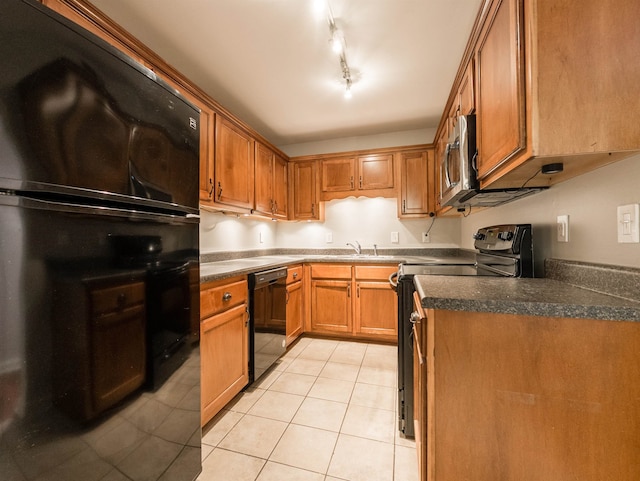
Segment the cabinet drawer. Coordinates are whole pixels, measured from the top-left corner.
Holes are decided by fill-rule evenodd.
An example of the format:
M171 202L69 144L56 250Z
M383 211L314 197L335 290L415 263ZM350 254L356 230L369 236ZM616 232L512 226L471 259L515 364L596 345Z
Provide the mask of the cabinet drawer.
M293 266L288 268L287 278L286 280L286 284L290 284L294 282L302 280L302 277L303 269L301 265L299 266Z
M201 318L203 319L220 312L229 308L246 302L248 297L248 285L246 280L241 280L236 282L219 285L209 288L205 286L201 292L200 299Z
M120 311L126 308L143 303L145 298L145 286L143 282L137 282L106 288L93 290L90 292L91 304L91 310L93 315L99 315L107 312Z
M387 280L392 273L397 272L398 268L397 265L389 265L387 266L355 266L355 278L359 280Z
M351 265L335 264L315 264L311 266L311 274L312 278L317 279L325 278L326 279L351 279Z

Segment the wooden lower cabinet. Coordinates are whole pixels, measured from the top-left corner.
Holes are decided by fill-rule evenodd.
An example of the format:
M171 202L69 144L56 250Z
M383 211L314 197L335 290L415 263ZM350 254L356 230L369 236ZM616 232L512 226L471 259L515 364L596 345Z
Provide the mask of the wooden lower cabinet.
M310 314L309 331L349 338L363 338L397 342L397 294L389 287L388 276L396 270L396 266L378 266L338 264L311 264L310 269Z
M436 310L427 310L427 335L433 342L426 350L427 366L433 366L428 375L428 479L441 481L471 479L475 481L515 480L521 481L562 480L600 481L605 480L640 480L638 453L640 438L640 323L630 322Z
M249 347L248 314L248 286L245 278L235 278L233 279L203 284L201 288L201 329L200 338L201 360L201 421L203 426L210 420L237 394L248 384Z
M288 346L300 336L304 331L304 303L303 274L303 268L301 264L298 266L293 266L288 268L288 274L286 282L286 345Z
M53 344L53 395L56 405L72 418L84 421L94 418L142 386L146 378L146 301L144 277L123 275L101 278L93 272L87 272L85 277L72 275L55 281L55 294L52 300ZM71 298L75 299L73 303L66 302Z

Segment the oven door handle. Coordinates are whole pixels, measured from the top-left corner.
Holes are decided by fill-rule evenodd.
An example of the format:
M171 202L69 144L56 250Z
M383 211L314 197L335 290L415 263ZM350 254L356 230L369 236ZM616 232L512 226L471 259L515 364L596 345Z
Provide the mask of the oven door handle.
M397 292L398 283L397 281L398 275L398 271L395 271L388 277L389 283L392 289Z
M420 345L419 338L416 327L416 325L412 320L413 325L412 326L412 332L417 352L418 360L420 365L423 365L425 361L423 356L422 354L422 350ZM413 313L412 315L413 318Z

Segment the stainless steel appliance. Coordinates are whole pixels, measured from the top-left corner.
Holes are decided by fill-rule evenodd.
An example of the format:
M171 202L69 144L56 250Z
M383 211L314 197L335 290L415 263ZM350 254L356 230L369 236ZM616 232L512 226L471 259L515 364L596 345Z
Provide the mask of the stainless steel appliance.
M286 287L287 267L281 267L258 272L249 275L249 306L250 328L250 341L249 384L259 379L278 359L286 351Z
M397 273L390 280L398 293L398 428L405 437L414 437L413 414L413 347L411 315L413 311L413 294L415 290L413 279L415 275L484 276L523 277L533 277L533 255L531 225L527 224L501 225L482 228L474 234L476 251L475 259L469 258L447 259L437 263L411 264L401 264Z
M540 191L541 187L505 189L485 189L481 190L477 178L477 170L476 161L478 153L476 146L476 122L475 115L458 116L454 129L449 138L442 157L439 162L440 200L442 206L450 206L463 210L469 207L488 207L500 205Z
M13 0L0 6L0 215L0 469L4 480L41 479L178 479L195 479L200 471L199 303L198 200L199 143L198 110L148 70L34 0Z

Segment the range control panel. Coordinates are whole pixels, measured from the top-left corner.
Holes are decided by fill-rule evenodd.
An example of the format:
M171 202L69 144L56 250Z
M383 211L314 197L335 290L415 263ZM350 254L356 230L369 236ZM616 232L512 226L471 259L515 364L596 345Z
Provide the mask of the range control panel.
M505 224L480 228L473 236L475 240L474 244L475 248L481 251L498 251L513 254L519 254L523 245L531 243L531 224Z

